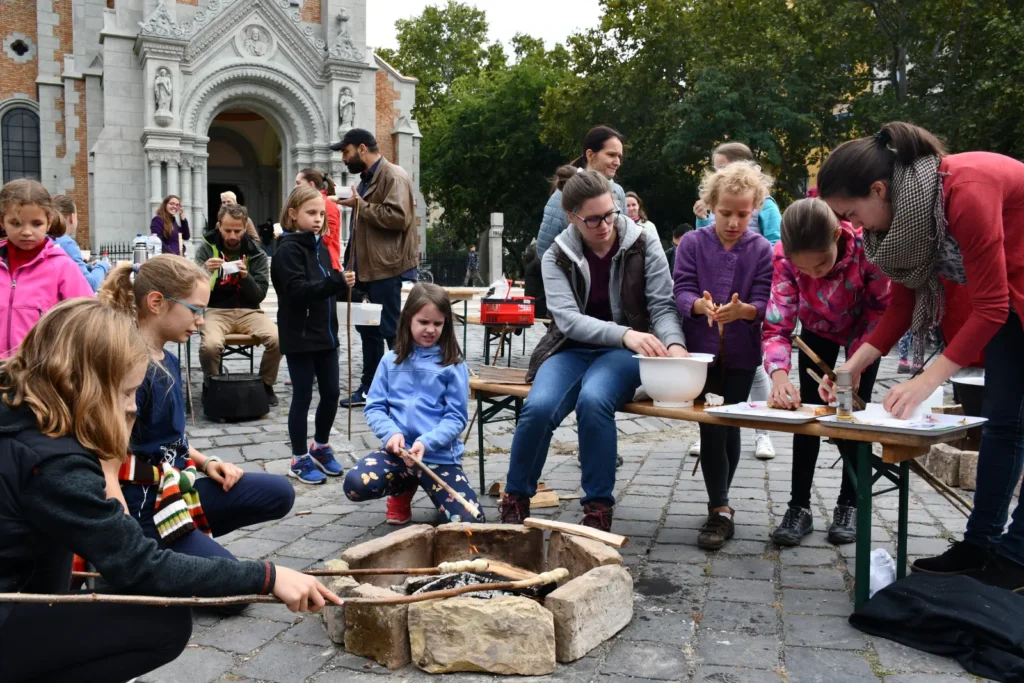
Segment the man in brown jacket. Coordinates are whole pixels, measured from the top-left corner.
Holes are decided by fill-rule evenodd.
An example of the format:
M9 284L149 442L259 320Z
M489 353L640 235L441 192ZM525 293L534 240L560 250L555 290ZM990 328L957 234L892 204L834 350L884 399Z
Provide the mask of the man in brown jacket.
M354 128L347 131L341 142L332 144L330 149L342 152L344 161L350 173L360 173L360 182L350 199L339 200L338 204L358 210L358 219L353 230L349 253L354 252L354 266L360 290L364 292L369 301L383 306L380 326L357 326L363 344L363 371L359 388L341 402L341 407L363 405L377 367L384 354L384 343L390 349L394 345L401 306L401 286L403 279L416 279L418 252L416 241L414 195L411 180L402 168L389 162L380 155L375 136L366 130Z

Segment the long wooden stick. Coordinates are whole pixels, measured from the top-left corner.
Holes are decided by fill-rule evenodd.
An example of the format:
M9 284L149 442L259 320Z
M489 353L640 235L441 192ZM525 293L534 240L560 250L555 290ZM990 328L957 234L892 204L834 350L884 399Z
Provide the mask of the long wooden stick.
M831 367L827 364L798 336L793 338L793 343L812 360L833 383L837 382L835 373ZM853 404L855 409L863 411L866 407L864 400L855 392L853 396Z
M974 509L973 503L965 499L956 491L936 477L920 463L913 459L910 463L910 469L920 476L951 503L956 507L958 505L963 507L958 509L962 514L969 517L970 512Z
M469 501L420 460L418 457L403 449L401 449L401 455L410 459L437 484L440 486L469 512L474 519L480 519L482 516L478 505L474 504Z
M418 568L371 568L340 570L309 570L302 572L306 575L320 577L355 576L400 575L438 575L463 572L481 572L488 571L490 567L490 561L483 559L442 563L436 567ZM102 578L98 572L77 572L72 572L72 578L81 579Z
M347 314L346 327L347 349L347 363L348 375L347 382L349 397L347 408L347 420L348 440L352 441L352 333L351 319L352 311L352 287L347 287ZM350 235L351 244L349 269L354 271L356 244L355 239L359 210L358 202L353 210L352 229Z
M260 603L280 603L279 599L271 595L241 595L212 598L188 597L184 598L88 593L70 594L0 593L0 603L71 604L123 604L165 607L174 606L205 607ZM507 582L476 584L414 595L379 598L342 598L342 605L359 604L382 605L407 604L458 596L463 594L484 591L519 590L565 580L569 575L567 570L559 568L525 580Z

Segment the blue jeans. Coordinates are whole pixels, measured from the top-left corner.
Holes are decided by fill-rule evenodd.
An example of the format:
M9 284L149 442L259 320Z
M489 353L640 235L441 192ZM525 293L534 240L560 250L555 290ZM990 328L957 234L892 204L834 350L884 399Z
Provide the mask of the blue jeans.
M363 358L363 369L361 377L361 384L367 391L371 385L377 368L387 349L393 348L395 342L401 311L401 298L402 276L395 276L386 279L362 283L357 286L367 295L371 303L382 304L380 326L355 326L362 340Z
M632 351L612 348L587 349L571 348L551 356L540 367L525 403L513 438L510 465L506 486L507 493L532 497L535 493L545 462L553 432L570 412L576 410L584 494L583 503L592 501L614 504L615 473L617 456L617 434L614 412L631 399L640 383L639 364Z
M1012 310L1007 321L985 348L985 381L982 414L989 421L983 424L977 471L977 486L974 498L974 509L967 522L965 539L983 546L992 546L1001 554L1024 565L1024 506L1018 504L1007 532L1003 531L1012 497L1024 465L1024 358L1020 355L1024 345L1024 329L1017 314Z

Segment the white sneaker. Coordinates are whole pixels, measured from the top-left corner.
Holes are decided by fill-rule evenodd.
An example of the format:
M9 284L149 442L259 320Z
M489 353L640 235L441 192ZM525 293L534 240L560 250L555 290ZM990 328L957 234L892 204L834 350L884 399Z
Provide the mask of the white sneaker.
M688 453L691 456L696 457L700 455L701 443L701 439L699 438L693 442L689 448Z
M755 437L755 458L762 460L768 460L773 459L776 455L773 445L769 436L765 433L758 433Z

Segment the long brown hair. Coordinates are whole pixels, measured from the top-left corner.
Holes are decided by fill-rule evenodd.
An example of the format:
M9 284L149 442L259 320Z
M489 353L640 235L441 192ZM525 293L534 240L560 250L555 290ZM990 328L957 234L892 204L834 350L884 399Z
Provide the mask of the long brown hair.
M646 222L648 219L641 200L638 194L634 191L630 191L625 194L627 199L631 197L637 201L638 207L638 217L642 222Z
M132 281L134 266L130 263L122 263L113 268L104 281L97 295L104 304L130 317L134 320L138 318L145 298L150 292L158 292L167 297L183 299L191 295L197 283L209 284L209 273L189 259L174 254L160 254L141 264Z
M47 234L56 237L66 234L66 226L65 221L46 188L39 182L29 179L17 179L4 184L0 190L0 231L3 231L3 217L9 211L21 206L35 205L41 208L47 215L49 223Z
M315 188L319 190L325 190L329 196L336 194L335 184L331 178L318 169L312 167L303 169L299 173L303 179L314 184Z
M549 178L550 188L549 196L554 194L555 191L562 191L566 182L580 171L579 167L569 164L558 167L553 177Z
M180 201L179 197L175 195L167 195L162 201L156 215L162 219L163 223L163 237L165 240L170 239L173 229L174 223L173 218L167 209L168 202L172 199L177 199Z
M31 329L13 355L0 366L0 392L5 405L15 408L25 405L34 413L40 432L51 438L69 436L102 459L123 459L127 452L130 433L122 406L121 389L127 375L150 356L147 345L132 319L94 299L78 298L62 302L53 308Z
M433 304L446 319L437 343L441 350L442 355L441 366L455 365L464 360L454 330L454 321L450 299L444 289L434 284L420 283L413 287L401 312L394 349L396 354L395 363L400 364L408 358L415 346L412 336L411 323L413 317L424 305Z
M882 126L879 132L874 135L845 142L836 148L828 157L818 173L817 186L820 197L841 196L855 198L869 196L872 183L879 181L887 184L891 182L894 166L897 161L906 166L912 164L922 156L945 156L947 152L942 142L927 130L905 122L891 122Z

